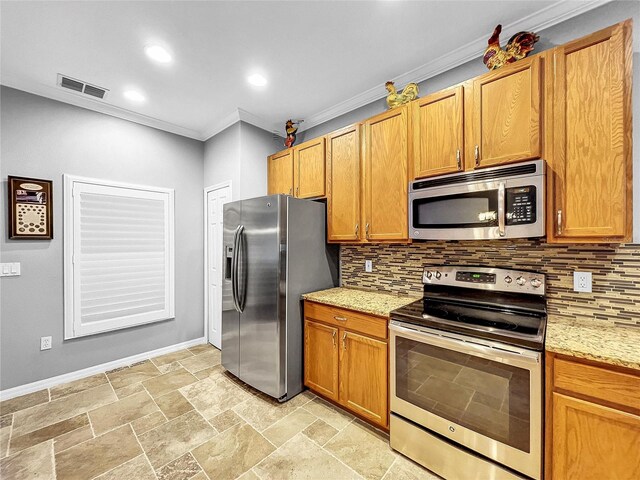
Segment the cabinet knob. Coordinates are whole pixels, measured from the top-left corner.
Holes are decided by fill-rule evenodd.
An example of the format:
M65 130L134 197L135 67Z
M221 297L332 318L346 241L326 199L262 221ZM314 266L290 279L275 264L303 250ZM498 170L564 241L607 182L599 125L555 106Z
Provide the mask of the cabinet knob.
M481 166L480 165L479 156L479 145L475 145L474 151L475 165L477 167Z
M332 334L333 346L336 347L336 336L337 330L334 330Z
M457 149L456 154L457 169L460 170L462 170L461 157L460 149Z
M359 234L359 225L360 224L356 223L355 228L355 235L356 239L358 238Z
M347 347L346 346L346 340L347 332L344 332L342 338L343 348L345 351Z
M289 195L292 195L293 188L291 187L289 191Z
M365 230L366 238L369 239L369 223L366 223L365 228Z
M300 196L299 195L299 187L296 187L296 197Z

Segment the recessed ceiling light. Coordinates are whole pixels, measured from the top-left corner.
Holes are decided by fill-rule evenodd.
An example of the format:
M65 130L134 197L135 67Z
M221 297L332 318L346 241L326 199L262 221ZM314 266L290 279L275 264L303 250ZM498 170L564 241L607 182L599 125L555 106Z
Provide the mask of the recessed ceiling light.
M124 96L128 99L135 102L142 102L146 100L146 97L141 93L137 91L133 90L128 90L124 92Z
M254 75L250 75L247 79L250 84L256 86L265 86L267 82L266 78L263 76L259 74L252 74Z
M168 63L172 61L172 57L168 51L164 48L158 45L147 45L145 48L145 52L148 57L155 61L162 63Z

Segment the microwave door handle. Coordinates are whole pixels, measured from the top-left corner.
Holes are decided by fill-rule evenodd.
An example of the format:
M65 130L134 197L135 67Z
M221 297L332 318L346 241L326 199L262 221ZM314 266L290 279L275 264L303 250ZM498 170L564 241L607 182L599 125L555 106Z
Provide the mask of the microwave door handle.
M505 236L505 183L501 182L498 189L498 224L500 238Z

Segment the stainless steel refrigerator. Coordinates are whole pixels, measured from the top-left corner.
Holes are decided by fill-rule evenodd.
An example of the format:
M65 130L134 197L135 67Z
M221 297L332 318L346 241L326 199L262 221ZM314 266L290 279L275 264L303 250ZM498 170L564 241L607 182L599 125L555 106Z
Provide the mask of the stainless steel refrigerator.
M338 251L336 246L326 244L325 217L325 204L282 195L273 195L229 203L224 206L224 264L222 310L222 365L231 373L255 388L281 401L286 401L303 390L303 323L301 294L335 286L338 281Z

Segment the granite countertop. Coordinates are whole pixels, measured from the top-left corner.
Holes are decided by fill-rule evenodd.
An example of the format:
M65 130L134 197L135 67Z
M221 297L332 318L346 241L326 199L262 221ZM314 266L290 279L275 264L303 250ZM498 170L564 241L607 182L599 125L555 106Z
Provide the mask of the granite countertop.
M306 300L329 305L353 310L369 314L388 317L390 312L396 309L420 299L421 297L400 296L388 293L362 289L343 287L339 287L305 294L301 296Z
M640 370L640 328L615 325L610 322L588 318L571 319L564 317L549 315L548 319L546 337L546 350L557 353L598 361L609 364L631 368Z

